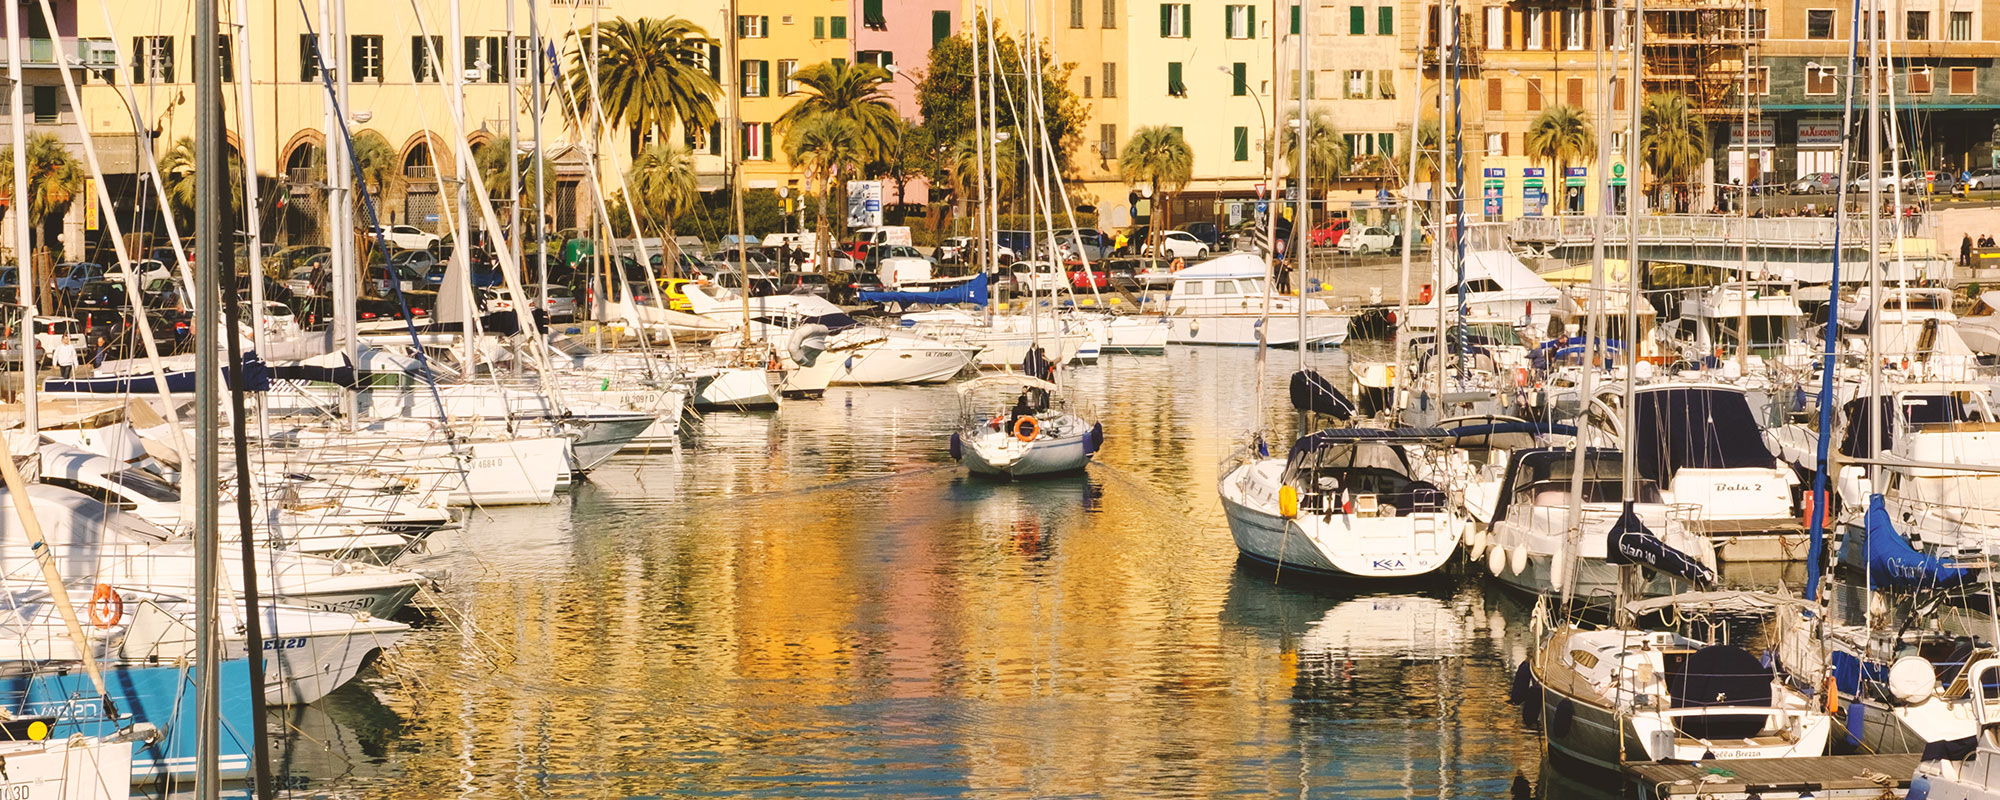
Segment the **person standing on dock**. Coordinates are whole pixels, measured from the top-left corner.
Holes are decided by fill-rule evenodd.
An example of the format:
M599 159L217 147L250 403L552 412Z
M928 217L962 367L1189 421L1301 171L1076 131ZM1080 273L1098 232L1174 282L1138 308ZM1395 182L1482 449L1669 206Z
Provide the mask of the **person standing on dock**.
M78 363L78 353L69 336L64 336L59 341L58 345L53 349L52 360L63 379L69 379Z
M1973 243L1972 237L1967 232L1962 240L1958 265L1961 266L1970 266Z

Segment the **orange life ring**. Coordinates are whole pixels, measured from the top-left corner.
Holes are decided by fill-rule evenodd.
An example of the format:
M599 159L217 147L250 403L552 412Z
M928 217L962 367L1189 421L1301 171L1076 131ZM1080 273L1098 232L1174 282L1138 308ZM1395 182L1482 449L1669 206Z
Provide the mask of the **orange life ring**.
M100 629L110 629L123 619L124 603L122 597L108 584L96 584L89 606L89 618L93 625Z
M1023 442L1033 441L1039 435L1039 422L1033 417L1022 417L1014 424L1013 433L1017 439Z
M1183 259L1177 256L1170 264L1170 270L1176 272L1177 272L1185 268L1185 263Z

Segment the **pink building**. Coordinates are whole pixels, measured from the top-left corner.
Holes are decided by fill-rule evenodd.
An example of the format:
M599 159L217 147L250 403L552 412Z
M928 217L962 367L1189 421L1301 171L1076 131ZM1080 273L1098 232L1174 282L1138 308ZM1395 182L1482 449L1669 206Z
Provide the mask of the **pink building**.
M854 0L853 18L860 21L853 39L856 61L886 67L895 66L896 78L885 88L894 99L899 113L907 120L920 121L916 84L927 67L932 42L958 34L962 20L959 0ZM911 181L905 193L905 203L927 202L927 189L921 181ZM885 195L895 198L895 186L885 186Z

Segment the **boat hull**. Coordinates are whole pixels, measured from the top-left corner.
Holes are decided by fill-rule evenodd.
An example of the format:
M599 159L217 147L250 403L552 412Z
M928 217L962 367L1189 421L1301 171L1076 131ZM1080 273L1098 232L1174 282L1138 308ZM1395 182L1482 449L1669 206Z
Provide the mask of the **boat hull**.
M11 698L12 712L18 716L55 716L51 739L63 739L73 735L109 738L134 723L152 724L163 734L155 741L131 742L129 780L134 783L163 779L192 779L197 767L195 734L198 728L194 706L197 672L182 666L109 666L103 670L107 691L120 716L110 719L84 670L19 674L0 678L0 696ZM242 778L249 772L250 733L260 721L250 718L248 659L226 659L217 672L221 691L218 706L221 722L217 738L218 764L223 779Z
M698 410L766 410L778 408L780 401L782 380L781 373L773 373L760 369L749 368L728 370L696 377L691 405Z
M1458 546L1456 527L1444 512L1391 517L1361 517L1339 514L1290 520L1278 515L1273 508L1256 507L1254 499L1229 487L1254 465L1245 465L1225 476L1220 494L1232 536L1241 555L1281 569L1296 569L1320 575L1394 579L1407 579L1433 574L1449 563Z
M978 353L976 348L939 345L934 347L901 346L897 347L877 346L846 354L826 354L826 358L833 359L837 356L832 382L837 385L898 385L939 383L948 381L974 362Z
M1348 338L1349 317L1323 314L1308 315L1301 337L1301 325L1296 316L1273 316L1267 319L1256 315L1202 315L1178 314L1167 317L1167 344L1184 345L1249 346L1259 345L1259 327L1268 324L1269 337L1265 344L1275 347L1297 347L1302 340L1309 346L1339 346Z
M1024 443L1010 435L986 435L962 444L960 460L974 474L1015 478L1067 473L1083 470L1090 460L1086 434L1063 437L1046 436Z

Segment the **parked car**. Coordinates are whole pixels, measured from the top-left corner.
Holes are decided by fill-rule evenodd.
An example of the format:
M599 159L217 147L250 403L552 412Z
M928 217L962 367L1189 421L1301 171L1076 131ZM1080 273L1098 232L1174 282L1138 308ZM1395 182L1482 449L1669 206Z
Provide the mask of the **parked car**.
M828 276L823 273L790 272L785 274L778 287L784 294L801 295L812 295L827 299L831 298L832 290Z
M944 238L934 252L934 256L940 263L951 264L960 263L963 259L970 258L976 245L976 240L971 237L961 237Z
M567 322L574 321L577 309L577 302L574 292L566 286L550 285L542 299L543 309L551 322Z
M156 278L146 283L142 290L144 306L150 309L180 308L183 303L178 281L172 278Z
M1208 244L1186 231L1174 230L1164 232L1160 237L1159 250L1161 255L1185 259L1197 259L1206 257L1210 249ZM1149 245L1146 252L1151 254L1151 246Z
M74 318L63 316L36 316L34 326L35 363L47 363L51 352L65 337L77 337L83 330L82 322ZM0 360L18 365L21 359L19 331L10 327L0 338ZM81 344L81 337L71 339L72 343Z
M427 250L438 246L442 238L409 225L392 225L384 227L377 227L371 230L371 235L378 235L391 246L403 250Z
M75 303L76 311L88 322L93 323L113 318L124 313L128 305L126 287L122 282L100 280L85 285L78 293Z
M1885 192L1892 191L1895 187L1894 176L1885 172L1875 175L1872 184L1869 176L1857 176L1850 183L1850 190L1857 192L1866 192L1873 186Z
M1109 256L1114 248L1113 240L1098 230L1085 228L1081 229L1055 232L1060 260L1066 263L1085 258L1093 263L1101 261Z
M1315 247L1336 247L1349 227L1350 221L1344 218L1327 220L1310 231L1310 244Z
M2000 169L1990 168L1973 169L1970 176L1965 185L1968 190L1989 190L2000 189Z
M138 278L137 282L143 287L151 281L172 276L173 272L169 270L164 262L156 259L141 259L132 262L133 272ZM121 265L114 264L106 266L103 279L125 281L125 271Z
M1220 228L1213 222L1200 221L1186 224L1180 230L1191 235L1198 240L1209 246L1211 250L1220 249L1221 235Z
M1955 191L1959 182L1956 172L1927 170L1908 173L1903 180L1903 190L1909 192L1940 194L1948 194Z
M706 279L686 278L661 278L660 282L666 298L668 308L675 311L692 312L691 302L688 298L684 288L687 284L699 284Z
M426 250L414 250L398 253L391 258L391 263L423 274L427 273L435 266L440 264L439 258Z
M1099 263L1093 261L1092 268L1087 272L1081 268L1069 270L1068 279L1072 288L1081 290L1096 289L1107 289L1109 285L1108 274Z
M377 264L368 269L363 279L363 285L369 292L386 297L394 297L397 287L392 287L390 282L392 273L402 292L409 292L431 288L424 276L406 267L393 267Z
M1358 255L1366 255L1379 252L1396 252L1400 239L1386 228L1377 225L1356 230L1351 228L1342 236L1337 248L1340 252Z
M82 290L86 285L103 277L105 273L105 267L94 263L84 262L59 264L54 268L55 287L62 292L73 294Z
M471 269L470 281L473 288L490 288L504 283L504 277L500 270L487 266L476 265ZM449 265L444 263L436 263L421 273L424 287L436 291L442 284ZM408 264L399 264L400 269L416 272Z

